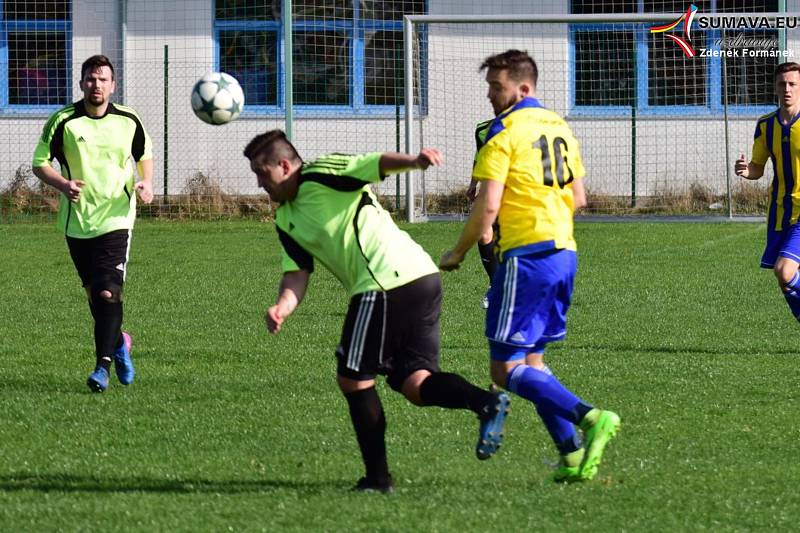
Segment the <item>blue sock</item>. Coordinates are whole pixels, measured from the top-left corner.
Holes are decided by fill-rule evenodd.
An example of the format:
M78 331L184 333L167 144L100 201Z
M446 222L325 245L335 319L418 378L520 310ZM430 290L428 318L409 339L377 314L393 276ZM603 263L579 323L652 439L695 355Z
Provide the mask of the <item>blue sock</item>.
M541 419L549 433L558 450L561 455L566 455L579 449L582 444L573 424L567 420L543 409L537 406L537 411Z
M543 420L551 413L573 424L578 424L582 417L577 414L580 410L579 405L584 403L561 384L548 368L544 371L539 370L524 364L516 366L508 376L506 388L512 392L530 401L535 404L540 414L544 413Z
M787 290L783 293L789 307L795 317L800 321L800 271L795 273L791 280L786 285Z

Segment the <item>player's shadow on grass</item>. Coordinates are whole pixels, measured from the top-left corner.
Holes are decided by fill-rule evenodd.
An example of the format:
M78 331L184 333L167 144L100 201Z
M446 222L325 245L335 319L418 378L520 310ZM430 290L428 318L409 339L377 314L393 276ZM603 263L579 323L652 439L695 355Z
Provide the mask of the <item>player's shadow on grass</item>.
M187 478L171 479L136 477L101 478L64 474L33 474L21 473L12 475L0 475L0 492L28 491L51 492L88 492L92 493L117 492L172 493L178 494L209 493L235 494L267 492L281 490L291 490L313 494L331 490L344 491L350 488L346 481L317 481L265 480L220 480Z
M562 348L565 352L571 349L578 349L592 351L622 352L668 354L694 354L728 356L782 356L787 355L794 356L798 355L798 350L792 349L771 349L766 347L762 350L754 351L748 347L732 349L724 347L714 348L681 347L673 346L650 346L594 343L582 344L577 343Z

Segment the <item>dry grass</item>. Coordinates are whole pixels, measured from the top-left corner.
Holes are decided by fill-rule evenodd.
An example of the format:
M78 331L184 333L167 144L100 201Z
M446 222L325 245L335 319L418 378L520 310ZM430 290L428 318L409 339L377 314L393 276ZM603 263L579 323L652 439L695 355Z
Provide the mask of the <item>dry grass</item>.
M265 194L245 195L228 193L222 186L219 180L203 172L197 172L187 182L180 195L158 196L148 205L138 202L139 217L209 220L235 218L271 219L277 206ZM583 212L589 214L618 215L703 215L728 213L728 195L713 193L708 187L694 182L685 190L665 188L650 196L638 197L634 206L630 197L592 194L591 190L587 191L589 203ZM38 180L32 173L29 166L23 165L18 168L6 187L0 190L0 220L5 222L39 216L51 216L58 210L58 193ZM768 204L768 194L763 184L738 180L732 192L733 213L743 215L764 215ZM425 200L425 212L431 214L464 215L469 213L471 206L465 195L466 188L443 194L429 194ZM379 196L382 206L400 219L405 219L404 198L398 210L395 195Z
M31 166L26 165L20 165L6 187L0 191L0 216L3 221L13 214L39 215L56 213L58 209L59 199L57 191L46 185L32 174Z
M244 195L232 194L225 191L218 180L202 172L198 172L187 182L180 195L161 196L156 197L151 205L139 204L139 216L146 217L163 217L185 219L253 218L260 219L269 219L273 216L275 207L266 194L253 195Z

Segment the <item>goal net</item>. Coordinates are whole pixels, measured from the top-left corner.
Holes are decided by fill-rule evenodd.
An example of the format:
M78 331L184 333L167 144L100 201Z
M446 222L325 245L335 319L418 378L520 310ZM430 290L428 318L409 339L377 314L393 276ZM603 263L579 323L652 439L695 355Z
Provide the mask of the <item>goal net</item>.
M415 62L406 79L405 95L415 94L415 105L407 110L406 138L413 153L425 145L442 149L448 162L441 167L409 175L410 220L465 216L470 207L464 196L476 150L475 128L478 123L494 117L480 65L488 56L510 49L527 50L538 63L539 79L536 96L548 108L566 118L578 139L587 173L585 184L589 197L588 214L763 214L772 166L758 183L736 177L732 168L739 153L750 155L756 118L775 109L773 71L781 61L800 61L796 18L790 14L739 13L719 16L688 12L680 14L597 14L587 8L584 13L554 16L410 16L406 33L407 53Z

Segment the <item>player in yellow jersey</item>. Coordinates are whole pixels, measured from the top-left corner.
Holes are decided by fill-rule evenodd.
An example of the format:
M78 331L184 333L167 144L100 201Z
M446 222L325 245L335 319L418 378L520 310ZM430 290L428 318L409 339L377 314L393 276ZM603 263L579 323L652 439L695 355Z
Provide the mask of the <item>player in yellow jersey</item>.
M774 75L776 95L780 103L778 109L758 119L753 142L751 162L747 163L745 155L741 154L735 165L736 174L747 179L756 180L763 176L765 165L769 158L773 163L774 175L770 190L770 203L768 211L767 242L761 261L761 268L772 268L785 298L795 318L800 320L800 227L797 220L800 215L800 124L797 124L800 117L800 63L788 62L778 66Z
M493 382L534 403L560 454L561 460L554 477L557 482L593 479L606 445L618 430L621 421L615 413L594 408L564 387L545 364L543 357L546 345L566 336L566 314L570 304L577 263L576 245L573 235L573 211L586 203L582 180L584 172L577 141L565 121L555 113L544 108L534 96L538 75L536 63L526 52L510 50L486 59L480 69L487 69L488 95L497 116L490 127L473 170L473 178L482 182L470 216L455 247L442 256L439 267L448 271L458 268L466 253L496 217L499 267L490 290L485 332L489 342L491 360L490 367ZM575 427L584 430L585 448Z

